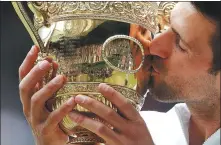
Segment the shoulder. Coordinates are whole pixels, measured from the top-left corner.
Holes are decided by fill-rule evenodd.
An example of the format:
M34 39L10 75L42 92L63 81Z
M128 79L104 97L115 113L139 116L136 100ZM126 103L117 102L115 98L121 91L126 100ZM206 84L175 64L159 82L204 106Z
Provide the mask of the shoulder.
M158 120L163 118L166 117L166 113L164 112L150 111L141 111L140 114L142 118L143 118L146 123L149 123L151 121Z
M144 111L140 112L141 115L144 120L151 135L155 143L155 144L160 145L169 144L171 145L180 144L182 145L186 143L186 140L184 134L185 134L182 126L182 121L184 114L189 114L184 112L187 111L188 111L186 104L182 103L181 104L177 104L171 109L167 112L148 111Z
M189 111L185 103L179 103L177 104L167 112L150 111L141 111L140 114L144 120L144 121L148 123L149 121L153 120L155 121L159 119L162 119L167 118L172 116L170 115L174 115L180 117L178 116L182 116L182 114L189 114Z

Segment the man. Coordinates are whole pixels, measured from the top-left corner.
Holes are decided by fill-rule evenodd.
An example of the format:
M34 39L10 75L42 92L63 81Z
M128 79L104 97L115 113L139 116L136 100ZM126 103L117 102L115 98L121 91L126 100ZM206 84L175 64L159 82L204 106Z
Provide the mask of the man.
M138 84L138 90L143 93L148 89L152 96L156 99L163 102L185 102L185 104L178 104L168 112L164 114L157 112L142 112L141 116L123 96L112 88L104 84L100 84L98 89L109 100L118 107L118 108L127 119L121 117L115 112L101 103L94 100L86 96L78 96L71 98L58 109L49 113L45 107L45 102L66 82L65 77L60 75L56 77L44 87L38 90L38 82L40 82L43 76L50 68L50 63L52 63L55 70L59 66L52 60L48 59L35 66L34 65L38 51L37 47L33 47L20 67L19 72L21 81L20 84L20 94L23 105L24 113L32 129L38 145L63 145L67 142L67 137L60 129L58 124L67 113L73 121L99 135L110 145L152 145L150 144L177 145L197 145L201 144L208 145L215 145L220 144L220 76L220 39L220 22L217 3L197 2L186 2L177 4L172 12L170 20L172 26L157 37L150 43L144 33L137 31L135 37L141 41L145 48L145 55L153 55L153 61L151 65L147 64L142 69L143 77ZM117 129L113 131L102 124L91 119L76 113L70 113L71 109L78 104L90 110L107 121ZM144 71L149 69L152 65L152 72Z

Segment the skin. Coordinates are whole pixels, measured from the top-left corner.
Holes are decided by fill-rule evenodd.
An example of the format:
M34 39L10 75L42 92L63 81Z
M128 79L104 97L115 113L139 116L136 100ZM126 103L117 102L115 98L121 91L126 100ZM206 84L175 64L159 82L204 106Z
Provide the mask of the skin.
M156 70L151 73L147 71L151 65L146 60L144 68L141 71L142 76L138 82L138 91L144 93L148 88L152 96L159 101L166 102L185 102L190 110L191 114L189 129L190 139L189 143L194 145L201 144L220 127L220 71L215 75L210 74L209 71L212 65L212 49L210 45L211 37L215 30L214 24L196 11L189 2L178 4L171 14L171 27L157 37L150 43L148 33L135 26L130 29L134 29L131 35L138 39L144 45L146 56L153 55L152 67ZM58 109L52 112L48 112L44 104L57 90L63 86L66 80L64 76L56 76L45 86L41 88L42 78L50 68L51 63L55 73L58 65L51 59L46 59L43 66L39 65L33 66L39 51L37 47L33 47L20 67L19 74L21 82L19 86L21 101L23 105L24 113L34 133L36 140L36 144L41 145L61 145L66 143L67 137L60 129L58 124L67 113L73 121L102 137L106 142L106 144L117 145L149 145L153 144L152 138L144 121L139 114L127 100L119 93L105 84L100 84L98 90L119 109L126 118L123 118L106 106L101 103L86 96L79 95L65 103ZM119 131L115 132L102 124L84 116L70 111L77 104L78 104L90 110L111 124ZM177 32L186 43L177 39ZM151 78L153 83L147 83ZM179 40L177 45L175 40ZM138 78L140 75L136 75Z
M21 81L19 85L20 97L21 101L23 105L23 110L24 114L32 129L36 142L36 144L41 145L51 144L57 145L61 145L65 143L64 141L67 141L67 137L60 129L58 124L67 113L70 112L75 105L74 98L71 98L71 100L63 105L58 109L50 113L45 107L45 103L58 89L62 87L65 82L65 78L61 75L54 78L45 86L41 89L42 83L42 78L46 73L46 72L50 70L50 64L53 64L53 69L55 72L57 68L57 64L50 59L47 59L37 65L34 66L34 63L37 58L39 50L37 46L33 46L32 48L21 65L19 69L19 77ZM52 136L57 139L55 142L52 137Z
M220 127L220 88L220 73L213 75L209 73L210 68L211 70L213 56L210 42L215 30L215 25L209 20L198 12L190 3L179 3L171 13L171 27L177 31L182 38L187 43L186 46L182 40L178 44L184 49L182 50L174 44L176 34L170 29L154 40L153 41L150 47L150 52L152 55L156 55L160 57L155 59L153 65L159 72L159 75L154 75L154 84L151 90L157 100L165 102L185 102L190 110L191 114L190 127L189 132L196 132L196 129L192 129L191 126L197 126L199 136L193 138L199 138L198 140L204 141Z
M177 102L185 102L190 110L192 116L191 116L189 129L190 137L190 144L201 144L218 129L220 128L220 71L215 75L208 72L211 69L213 56L210 42L215 30L215 24L201 14L189 3L179 3L174 9L171 14L171 27L152 41L150 48L150 54L154 55L153 64L153 67L159 72L153 75L153 85L150 91L153 97L159 101L172 103ZM179 34L182 40L178 41L178 45L177 47L176 40L177 35L174 30Z
M145 54L144 60L144 64L135 75L135 78L138 80L137 85L137 92L142 95L146 95L145 94L149 85L149 81L151 76L151 72L149 70L151 66L151 56L149 50L150 41L152 40L150 31L149 31L138 25L132 24L131 23L130 30L130 36L135 38L139 40L143 46L144 50L144 56ZM134 56L135 64L135 68L137 68L140 64L142 60L142 55L140 49L136 47L137 46L132 43L131 42L132 54ZM147 87L142 87L142 86L146 86Z

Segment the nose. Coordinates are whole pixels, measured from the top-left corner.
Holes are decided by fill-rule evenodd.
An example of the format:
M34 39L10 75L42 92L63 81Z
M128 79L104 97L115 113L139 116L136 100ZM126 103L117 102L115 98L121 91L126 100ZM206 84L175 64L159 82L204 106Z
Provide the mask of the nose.
M167 58L171 55L173 46L172 39L172 34L167 31L165 31L162 33L154 36L156 37L151 41L149 48L150 55L159 56L157 57L163 58Z

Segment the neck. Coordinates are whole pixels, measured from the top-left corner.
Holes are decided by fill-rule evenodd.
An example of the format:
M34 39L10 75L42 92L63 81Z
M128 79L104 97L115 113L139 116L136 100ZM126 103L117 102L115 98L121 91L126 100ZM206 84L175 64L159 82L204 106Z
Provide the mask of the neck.
M220 128L220 97L218 100L212 103L207 103L209 102L203 103L188 103L187 105L191 113L189 131L198 133L199 137L203 140L205 141L207 139Z

